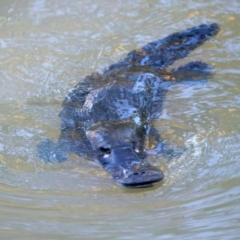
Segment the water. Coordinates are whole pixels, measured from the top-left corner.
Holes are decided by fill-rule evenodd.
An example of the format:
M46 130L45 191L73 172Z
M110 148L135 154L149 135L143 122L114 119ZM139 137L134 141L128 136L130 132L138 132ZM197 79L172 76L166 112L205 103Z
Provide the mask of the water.
M66 2L62 0L50 1L38 0L32 1L2 0L0 4L0 203L0 231L1 239L141 239L238 239L240 219L240 171L239 158L240 133L239 124L240 116L239 99L240 87L239 80L240 32L239 28L240 14L240 4L237 0L226 3L219 0L195 2L154 0L120 1L87 0ZM170 89L164 104L161 121L156 121L155 125L166 143L175 149L186 147L184 154L169 157L160 153L158 158L151 156L151 160L155 165L164 169L166 178L160 185L147 189L126 189L116 186L106 172L94 164L72 154L66 163L53 165L42 163L36 156L36 144L46 137L56 140L59 133L59 122L58 114L65 95L80 79L91 72L98 71L124 57L128 51L174 32L203 23L218 22L221 26L221 30L217 37L195 51L186 59L179 61L176 65L182 64L192 60L203 60L214 65L216 70L214 77L207 84L193 85L180 85Z

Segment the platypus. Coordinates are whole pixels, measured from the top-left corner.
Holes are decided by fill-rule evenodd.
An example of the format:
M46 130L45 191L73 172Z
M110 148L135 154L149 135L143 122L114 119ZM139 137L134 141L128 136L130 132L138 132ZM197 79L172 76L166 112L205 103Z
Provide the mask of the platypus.
M94 161L101 165L112 177L117 183L127 187L148 187L163 179L164 175L162 171L149 163L145 149L147 137L152 134L158 135L149 122L155 119L160 119L162 104L169 87L182 81L207 79L211 76L212 67L204 62L196 61L177 68L168 68L175 61L185 57L193 50L218 33L220 27L216 23L204 24L172 34L162 39L149 43L141 48L129 52L127 56L117 63L111 65L101 73L94 73L84 78L69 93L63 102L60 114L61 122L61 133L57 144L47 139L38 145L38 156L47 162L62 162L66 160L69 153L74 153L86 159Z

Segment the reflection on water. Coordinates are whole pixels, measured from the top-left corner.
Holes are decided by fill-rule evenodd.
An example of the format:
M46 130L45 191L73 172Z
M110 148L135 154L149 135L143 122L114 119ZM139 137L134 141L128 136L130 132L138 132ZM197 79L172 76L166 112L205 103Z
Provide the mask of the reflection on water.
M2 0L0 4L0 179L0 234L2 239L55 239L88 238L141 239L145 237L153 239L190 239L194 238L217 239L236 239L239 235L239 203L240 167L238 163L240 138L239 125L240 114L239 58L240 54L239 39L240 2L232 1L225 6L218 0L197 3L182 1L150 1L143 0L123 2L119 1L111 2L91 0L74 1L68 2L61 0L10 1ZM169 156L159 154L159 158L150 156L155 165L163 167L167 177L161 184L150 189L125 189L115 186L108 174L93 163L85 161L74 155L66 163L53 165L41 163L36 157L36 144L46 137L56 140L59 133L59 123L58 114L65 95L82 77L94 71L100 71L110 64L117 61L129 51L148 42L165 36L175 31L203 23L217 21L222 29L217 37L192 53L189 58L180 62L181 64L190 59L206 61L215 65L216 71L214 78L204 85L176 86L169 90L160 120L154 123L161 134L163 142L174 149L180 146L186 149L183 155Z

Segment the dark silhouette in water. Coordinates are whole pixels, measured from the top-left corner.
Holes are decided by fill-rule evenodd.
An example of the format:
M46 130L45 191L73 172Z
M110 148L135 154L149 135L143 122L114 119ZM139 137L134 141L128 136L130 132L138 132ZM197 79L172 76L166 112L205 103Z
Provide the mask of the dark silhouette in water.
M65 98L60 115L61 119L61 133L57 145L47 140L38 145L39 156L47 162L62 162L66 160L68 153L74 153L88 159L99 163L103 168L107 170L116 182L129 187L143 187L150 186L164 178L162 171L149 164L144 150L146 138L150 133L156 135L156 131L149 126L149 121L158 118L161 111L163 101L169 86L181 81L205 79L211 75L212 68L204 62L191 62L181 67L173 69L165 69L175 61L185 57L193 50L218 33L220 27L214 23L209 25L205 24L172 34L165 38L148 44L139 49L132 51L121 61L108 67L103 74L94 73L82 80Z

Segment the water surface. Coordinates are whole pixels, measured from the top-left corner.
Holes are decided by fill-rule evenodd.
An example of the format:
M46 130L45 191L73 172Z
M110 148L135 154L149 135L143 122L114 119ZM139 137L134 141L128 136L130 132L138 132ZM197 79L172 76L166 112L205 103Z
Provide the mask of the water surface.
M240 130L239 126L240 114L240 73L239 69L240 49L240 32L239 28L240 14L240 4L237 0L225 3L219 0L195 2L176 0L169 1L151 0L122 1L84 0L79 1L47 0L1 0L0 7L0 230L1 239L145 239L238 239L240 232L240 167L239 163L240 147ZM59 114L64 97L68 92L80 79L94 71L101 71L107 66L117 61L133 49L177 31L203 23L218 22L222 28L218 36L195 51L188 58L177 62L176 66L192 60L203 60L215 66L215 76L204 84L177 85L171 88L167 95L160 120L154 123L164 142L174 149L185 148L183 155L167 156L160 153L158 157L153 155L149 158L154 164L164 170L166 178L160 185L148 189L130 190L116 186L107 173L93 163L72 155L66 163L52 165L41 162L36 156L36 144L47 137L56 141L59 134Z

